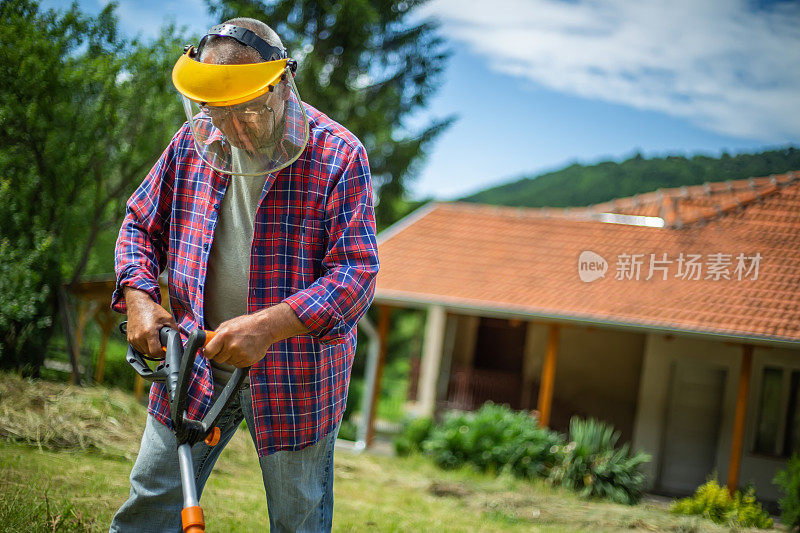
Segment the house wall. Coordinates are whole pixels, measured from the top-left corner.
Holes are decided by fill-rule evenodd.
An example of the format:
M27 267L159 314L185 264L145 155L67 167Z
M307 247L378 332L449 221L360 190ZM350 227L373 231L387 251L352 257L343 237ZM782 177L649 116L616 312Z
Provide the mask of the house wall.
M633 447L649 453L653 458L644 468L648 478L648 489L658 488L658 476L662 464L670 389L670 378L674 364L681 362L692 365L712 365L726 371L718 438L714 467L722 484L727 481L736 397L743 350L742 345L698 339L668 336L650 333L647 337L633 437ZM775 501L779 496L777 488L771 483L775 473L785 465L785 461L752 453L755 434L761 370L765 364L800 369L800 351L774 348L755 347L753 353L753 366L748 397L747 419L739 479L739 487L754 483L759 499Z
M585 418L591 417L608 422L621 432L620 442L631 441L645 338L643 334L594 328L561 326L559 330L559 337L553 400L550 426L558 431L567 432L570 418L576 415ZM535 324L535 337L546 341L535 343L539 348L537 373L541 368L547 336L547 325Z
M739 370L741 362L742 348L739 346L704 340L649 334L647 338L633 442L634 448L642 449L651 455L651 461L642 468L647 473L649 488L657 487L663 448L664 428L666 423L672 365L681 360L699 364L713 364L725 369L727 374L723 397L720 427L720 435L715 464L721 480L726 479Z

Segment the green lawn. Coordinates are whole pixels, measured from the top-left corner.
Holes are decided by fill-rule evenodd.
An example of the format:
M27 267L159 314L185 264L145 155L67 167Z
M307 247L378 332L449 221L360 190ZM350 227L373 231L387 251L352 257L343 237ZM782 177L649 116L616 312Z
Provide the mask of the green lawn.
M334 531L624 531L730 531L699 518L674 516L657 504L641 504L633 507L579 499L571 493L539 483L532 484L508 477L494 477L467 470L440 471L424 457L394 458L336 450ZM99 388L79 389L40 382L29 383L0 374L0 436L11 437L3 428L11 427L16 434L24 433L24 424L41 425L54 420L63 425L83 423L94 432L82 442L54 450L33 431L14 438L27 442L1 441L0 456L0 531L103 531L128 492L127 478L144 418L144 410L129 399L126 393ZM247 433L241 430L223 453L202 497L209 531L265 531L266 508L255 451ZM98 447L97 421L104 417L113 418L110 445ZM70 418L75 405L90 405L80 413L81 421ZM53 433L47 426L38 435Z

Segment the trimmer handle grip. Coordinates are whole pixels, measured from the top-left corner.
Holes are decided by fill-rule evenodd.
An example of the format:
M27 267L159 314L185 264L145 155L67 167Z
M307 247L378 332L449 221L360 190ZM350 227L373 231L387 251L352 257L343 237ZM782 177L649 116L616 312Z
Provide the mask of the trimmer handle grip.
M145 361L145 359L153 360L153 358L145 355L128 343L128 351L124 358L140 376L148 381L159 383L169 383L168 376L172 373L174 382L177 376L176 371L178 365L174 364L180 360L173 356L171 361L165 355L165 359L153 371ZM162 348L166 353L171 337L174 344L173 351L179 359L182 347L180 343L180 335L177 331L165 326L158 331L158 339L161 343ZM127 333L127 323L123 322L120 326L120 331Z
M144 379L151 382L159 382L163 383L166 379L166 375L162 366L157 367L156 370L152 370L146 362L143 354L134 349L132 345L129 344L127 349L126 360L131 367Z

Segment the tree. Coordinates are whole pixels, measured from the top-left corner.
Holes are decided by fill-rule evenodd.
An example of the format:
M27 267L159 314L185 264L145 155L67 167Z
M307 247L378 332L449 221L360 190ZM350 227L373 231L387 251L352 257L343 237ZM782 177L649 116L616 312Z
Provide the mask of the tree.
M417 111L423 109L436 86L449 54L432 21L411 21L411 13L426 0L283 0L264 2L250 0L206 0L211 13L221 20L244 16L267 22L281 37L291 56L300 62L296 82L302 99L341 123L359 137L367 151L375 189L379 200L376 210L379 229L406 214L405 192L409 181L419 169L424 159L425 150L453 119L435 120L417 131L410 130L409 119Z
M183 40L169 27L152 44L126 40L118 34L114 3L108 5L93 19L82 14L75 4L66 12L40 11L35 0L10 0L0 5L0 201L0 253L3 259L0 269L0 367L18 367L37 375L50 336L56 307L56 294L63 283L74 284L86 270L99 235L115 230L124 212L124 202L149 169L178 126L183 113L172 90L169 75ZM114 257L109 253L103 264L109 269Z

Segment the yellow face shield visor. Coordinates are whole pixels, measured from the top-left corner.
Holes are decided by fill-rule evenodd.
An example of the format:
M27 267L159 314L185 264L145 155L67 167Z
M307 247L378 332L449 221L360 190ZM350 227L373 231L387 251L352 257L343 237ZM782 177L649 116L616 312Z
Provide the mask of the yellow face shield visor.
M218 64L201 62L193 47L187 47L186 51L177 61L172 72L173 83L180 94L194 140L195 148L203 161L219 172L247 176L262 176L285 168L298 159L308 142L309 130L308 119L293 79L294 62L287 58L248 64ZM240 28L225 25L212 28L231 28L244 31Z
M280 81L287 67L287 59L248 64L219 64L203 63L190 57L192 48L180 57L173 68L172 81L178 92L191 100L205 105L222 106L239 104L253 99L271 90Z

